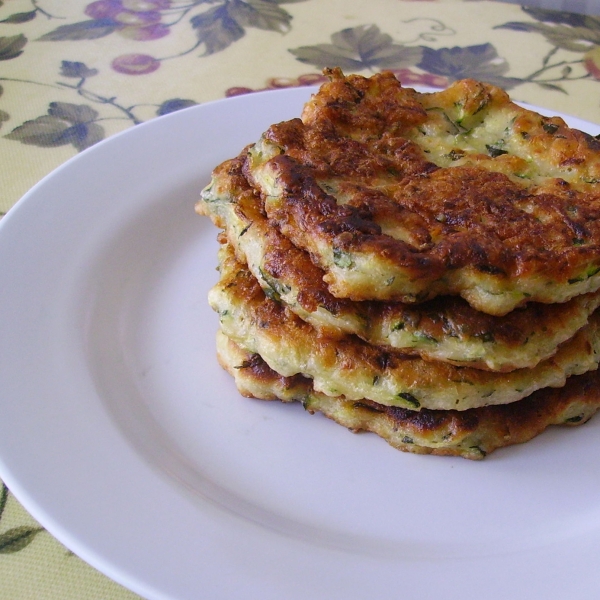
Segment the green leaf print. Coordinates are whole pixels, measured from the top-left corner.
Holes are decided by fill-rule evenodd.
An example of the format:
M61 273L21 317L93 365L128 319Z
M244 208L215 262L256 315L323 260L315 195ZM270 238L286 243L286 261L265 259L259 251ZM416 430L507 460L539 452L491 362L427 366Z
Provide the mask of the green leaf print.
M27 42L27 38L22 34L12 36L0 37L0 60L9 60L17 57L23 53L23 49Z
M123 27L122 25L110 19L94 19L75 23L61 26L41 36L38 41L74 41L95 39L104 37Z
M31 543L37 534L45 530L41 527L37 526L28 526L24 525L11 528L4 532L0 533L0 554L10 554L20 551ZM0 481L0 521L7 506L9 491L6 485Z
M10 554L18 552L28 546L34 539L36 535L45 530L41 527L19 526L10 529L0 534L0 554Z
M385 69L399 69L409 67L418 63L421 59L423 51L421 47L411 47L394 43L393 39L387 34L382 33L376 25L362 25L334 33L331 37L331 43L300 47L289 51L300 61L321 68L338 66L347 71L355 71L374 68Z
M245 3L240 0L234 0L229 5L229 15L234 18L241 27L254 27L259 29L284 33L290 30L291 15L272 2L264 0L248 0Z
M37 14L37 10L27 12L15 13L11 15L5 19L0 20L0 23L11 24L19 24L27 22L33 20Z
M499 56L496 49L491 43L471 46L435 49L423 47L423 57L418 66L427 72L448 77L452 81L464 78L473 78L500 86L508 89L522 82L522 79L506 77L505 75L509 70L509 65L506 60Z
M51 102L47 114L28 121L17 127L4 137L8 139L18 141L24 144L46 147L56 147L71 144L80 151L96 143L104 138L104 131L102 127L93 121L98 117L98 112L86 105L78 105L61 102Z
M199 44L203 44L205 49L204 55L210 55L223 50L245 35L244 29L230 15L227 9L227 5L214 7L199 15L194 16L190 21L191 25L195 30Z
M285 3L272 0L227 0L191 18L190 23L195 30L198 41L197 45L203 45L205 50L204 55L209 55L223 50L246 35L246 28L255 28L282 33L287 33L291 27L292 16L277 5Z

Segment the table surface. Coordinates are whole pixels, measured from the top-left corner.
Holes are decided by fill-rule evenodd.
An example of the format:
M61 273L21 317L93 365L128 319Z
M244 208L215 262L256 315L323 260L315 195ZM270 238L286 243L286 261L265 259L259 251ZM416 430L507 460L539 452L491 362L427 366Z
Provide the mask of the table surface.
M404 84L443 87L454 80L470 77L495 83L509 90L513 98L600 123L600 16L600 3L588 0L535 2L527 9L513 3L468 0L229 0L6 0L0 2L0 213L5 214L29 188L68 159L105 138L137 124L192 105L259 90L319 83L323 66L338 66L349 72L365 74L392 68ZM0 599L122 599L138 597L84 563L59 543L28 515L4 484L0 489ZM394 47L414 50L388 52Z

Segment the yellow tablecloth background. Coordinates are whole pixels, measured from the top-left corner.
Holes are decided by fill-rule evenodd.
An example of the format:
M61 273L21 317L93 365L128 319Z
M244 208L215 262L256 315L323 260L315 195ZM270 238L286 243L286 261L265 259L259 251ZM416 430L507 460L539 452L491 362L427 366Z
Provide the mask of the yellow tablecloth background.
M114 18L111 32L94 39L83 24L109 5L118 8L119 0L5 0L0 3L0 209L4 213L39 180L73 156L93 139L109 136L173 108L220 99L240 92L303 83L319 75L322 66L298 49L335 44L343 30L353 31L356 37L370 32L396 46L429 48L429 61L402 67L408 83L442 84L455 78L460 69L447 62L454 55L465 76L504 78L511 86L511 95L516 99L600 123L600 20L562 13L531 12L513 4L472 0L295 0L226 0L177 2L166 0L120 0L121 10ZM126 599L135 596L82 562L36 524L11 494L5 491L0 506L0 599ZM238 15L238 39L219 50L213 41L200 43L200 27L192 27L217 8ZM368 64L367 56L359 56L356 46L345 54L358 61L355 71L364 74L380 70L384 59ZM154 39L131 39L137 36L154 37L138 30L141 18L169 33ZM137 75L118 67L124 55L144 55L133 60ZM81 128L61 139L56 130L77 125ZM433 61L432 56L445 56L445 66ZM81 73L87 74L81 86Z

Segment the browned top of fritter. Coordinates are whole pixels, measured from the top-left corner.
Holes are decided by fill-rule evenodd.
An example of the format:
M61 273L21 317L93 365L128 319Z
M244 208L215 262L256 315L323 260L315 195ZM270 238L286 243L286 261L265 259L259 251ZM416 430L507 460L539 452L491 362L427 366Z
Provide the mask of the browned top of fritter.
M433 281L449 271L467 267L505 278L542 275L564 283L590 265L600 265L600 143L586 134L568 128L560 118L547 119L517 106L498 88L468 80L460 82L448 90L429 95L403 88L392 74L385 73L366 78L331 72L332 82L325 84L304 111L303 117L271 126L264 137L285 151L269 161L283 192L284 202L270 207L269 218L297 245L307 248L306 238L318 238L345 252L361 251L401 264L414 279L425 277ZM439 166L420 141L427 126L441 127L432 121L444 109L445 119L456 107L454 96L460 98L462 119L453 118L452 125L468 131L485 120L512 114L502 143L512 149L506 151L490 142L483 153L458 148L443 156L452 166ZM521 177L523 164L536 164L536 173ZM403 240L390 233L397 226L408 232Z
M310 314L320 307L341 318L345 316L357 316L363 328L354 332L367 341L371 341L371 329L388 323L390 329L401 328L433 342L448 337L460 340L477 339L514 349L522 346L535 336L546 335L564 327L586 300L593 302L596 293L561 304L545 304L532 302L503 316L494 316L478 311L458 296L441 296L416 305L398 302L358 301L333 297L323 279L324 271L312 262L308 253L295 246L275 227L270 224L265 214L263 200L249 184L243 173L246 150L236 158L225 161L214 169L213 178L227 188L236 211L246 225L243 235L249 236L248 231L261 238L266 248L263 262L260 267L262 277L273 283L273 293L285 287L297 290L297 303ZM199 202L199 210L211 215L219 227L226 227L226 222L204 204ZM427 346L418 349L404 348L404 352L428 356ZM235 232L230 231L227 238L235 248L239 243ZM471 363L473 367L486 368L484 364Z

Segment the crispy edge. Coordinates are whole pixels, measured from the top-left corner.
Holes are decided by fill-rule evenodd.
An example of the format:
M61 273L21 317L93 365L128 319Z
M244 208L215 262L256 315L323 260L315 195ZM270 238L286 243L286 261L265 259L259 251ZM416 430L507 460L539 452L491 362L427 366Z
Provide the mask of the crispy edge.
M349 401L341 397L329 397L314 390L309 379L300 376L286 378L273 371L258 355L246 352L221 332L216 337L220 365L232 375L241 394L247 397L288 402L301 402L306 410L312 414L317 411L354 432L367 431L378 435L396 449L412 453L462 457L479 461L496 449L526 442L534 438L552 425L578 426L588 421L600 406L600 376L597 371L571 378L563 388L548 388L535 392L532 396L512 404L459 411L411 410L383 406L368 400Z

